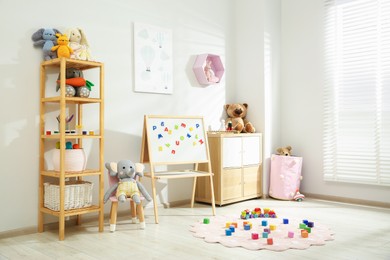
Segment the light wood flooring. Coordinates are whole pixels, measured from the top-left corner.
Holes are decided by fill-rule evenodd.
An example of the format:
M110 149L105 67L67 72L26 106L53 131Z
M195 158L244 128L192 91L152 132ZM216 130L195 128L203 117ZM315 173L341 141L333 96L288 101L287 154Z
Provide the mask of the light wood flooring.
M329 227L335 232L334 240L326 242L324 246L313 246L304 250L292 249L280 252L265 250L259 250L253 251L241 248L228 248L219 244L207 243L199 238L195 238L189 230L191 224L206 217L212 215L210 205L196 204L195 208L179 207L164 209L160 209L160 224L154 224L153 208L146 207L145 212L147 226L145 230L138 230L136 224L131 224L130 218L126 216L118 216L118 223L116 232L110 234L109 229L108 218L105 219L105 229L103 233L99 233L95 221L84 222L80 227L71 225L65 229L65 241L58 241L58 234L56 229L45 230L45 232L20 235L15 235L0 239L0 259L150 259L243 259L247 260L256 259L330 259L334 260L343 259L390 259L390 209L370 207L308 199L302 202L284 201L259 199L242 202L217 208L217 215L223 215L240 214L241 210L267 207L275 210L279 217L294 217L313 220Z

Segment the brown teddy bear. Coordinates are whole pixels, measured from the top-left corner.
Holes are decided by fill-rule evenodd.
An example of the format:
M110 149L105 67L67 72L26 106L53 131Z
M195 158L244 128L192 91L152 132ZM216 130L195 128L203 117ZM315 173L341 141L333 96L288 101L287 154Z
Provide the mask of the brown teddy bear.
M291 146L285 146L287 147L282 147L277 149L276 152L277 150L277 155L291 156L291 152L292 148Z
M247 112L248 104L244 103L243 104L235 103L233 104L227 104L226 103L225 108L228 118L225 120L226 124L226 129L233 130L240 132L249 133L254 133L255 129L251 122L245 119ZM231 125L228 124L230 123Z

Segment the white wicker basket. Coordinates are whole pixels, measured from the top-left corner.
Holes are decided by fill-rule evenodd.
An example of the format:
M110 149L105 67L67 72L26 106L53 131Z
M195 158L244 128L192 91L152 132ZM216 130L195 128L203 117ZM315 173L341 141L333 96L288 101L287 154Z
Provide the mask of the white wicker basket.
M91 182L83 181L67 181L65 184L64 207L65 211L66 210L88 207L92 205L92 191L93 185ZM59 198L60 194L59 184L48 183L44 183L44 207L48 208L55 211L60 211L60 202Z

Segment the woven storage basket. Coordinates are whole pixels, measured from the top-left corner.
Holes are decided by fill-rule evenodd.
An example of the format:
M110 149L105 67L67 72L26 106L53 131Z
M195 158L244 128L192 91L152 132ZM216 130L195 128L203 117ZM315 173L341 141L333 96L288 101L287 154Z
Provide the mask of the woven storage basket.
M92 191L93 185L91 182L83 181L67 181L65 184L64 207L65 211L66 210L88 207L92 205ZM60 199L59 201L60 193L60 188L58 184L48 183L44 183L44 207L48 208L55 211L60 211Z

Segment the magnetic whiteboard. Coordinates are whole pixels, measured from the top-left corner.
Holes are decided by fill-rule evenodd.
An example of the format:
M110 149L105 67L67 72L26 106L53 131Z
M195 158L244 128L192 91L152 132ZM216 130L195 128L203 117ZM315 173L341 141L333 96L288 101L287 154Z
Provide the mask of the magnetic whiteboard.
M144 132L143 145L143 153L149 153L143 155L144 159L148 157L151 163L163 163L170 164L207 162L209 159L207 141L202 117L189 117L149 116L145 116Z

